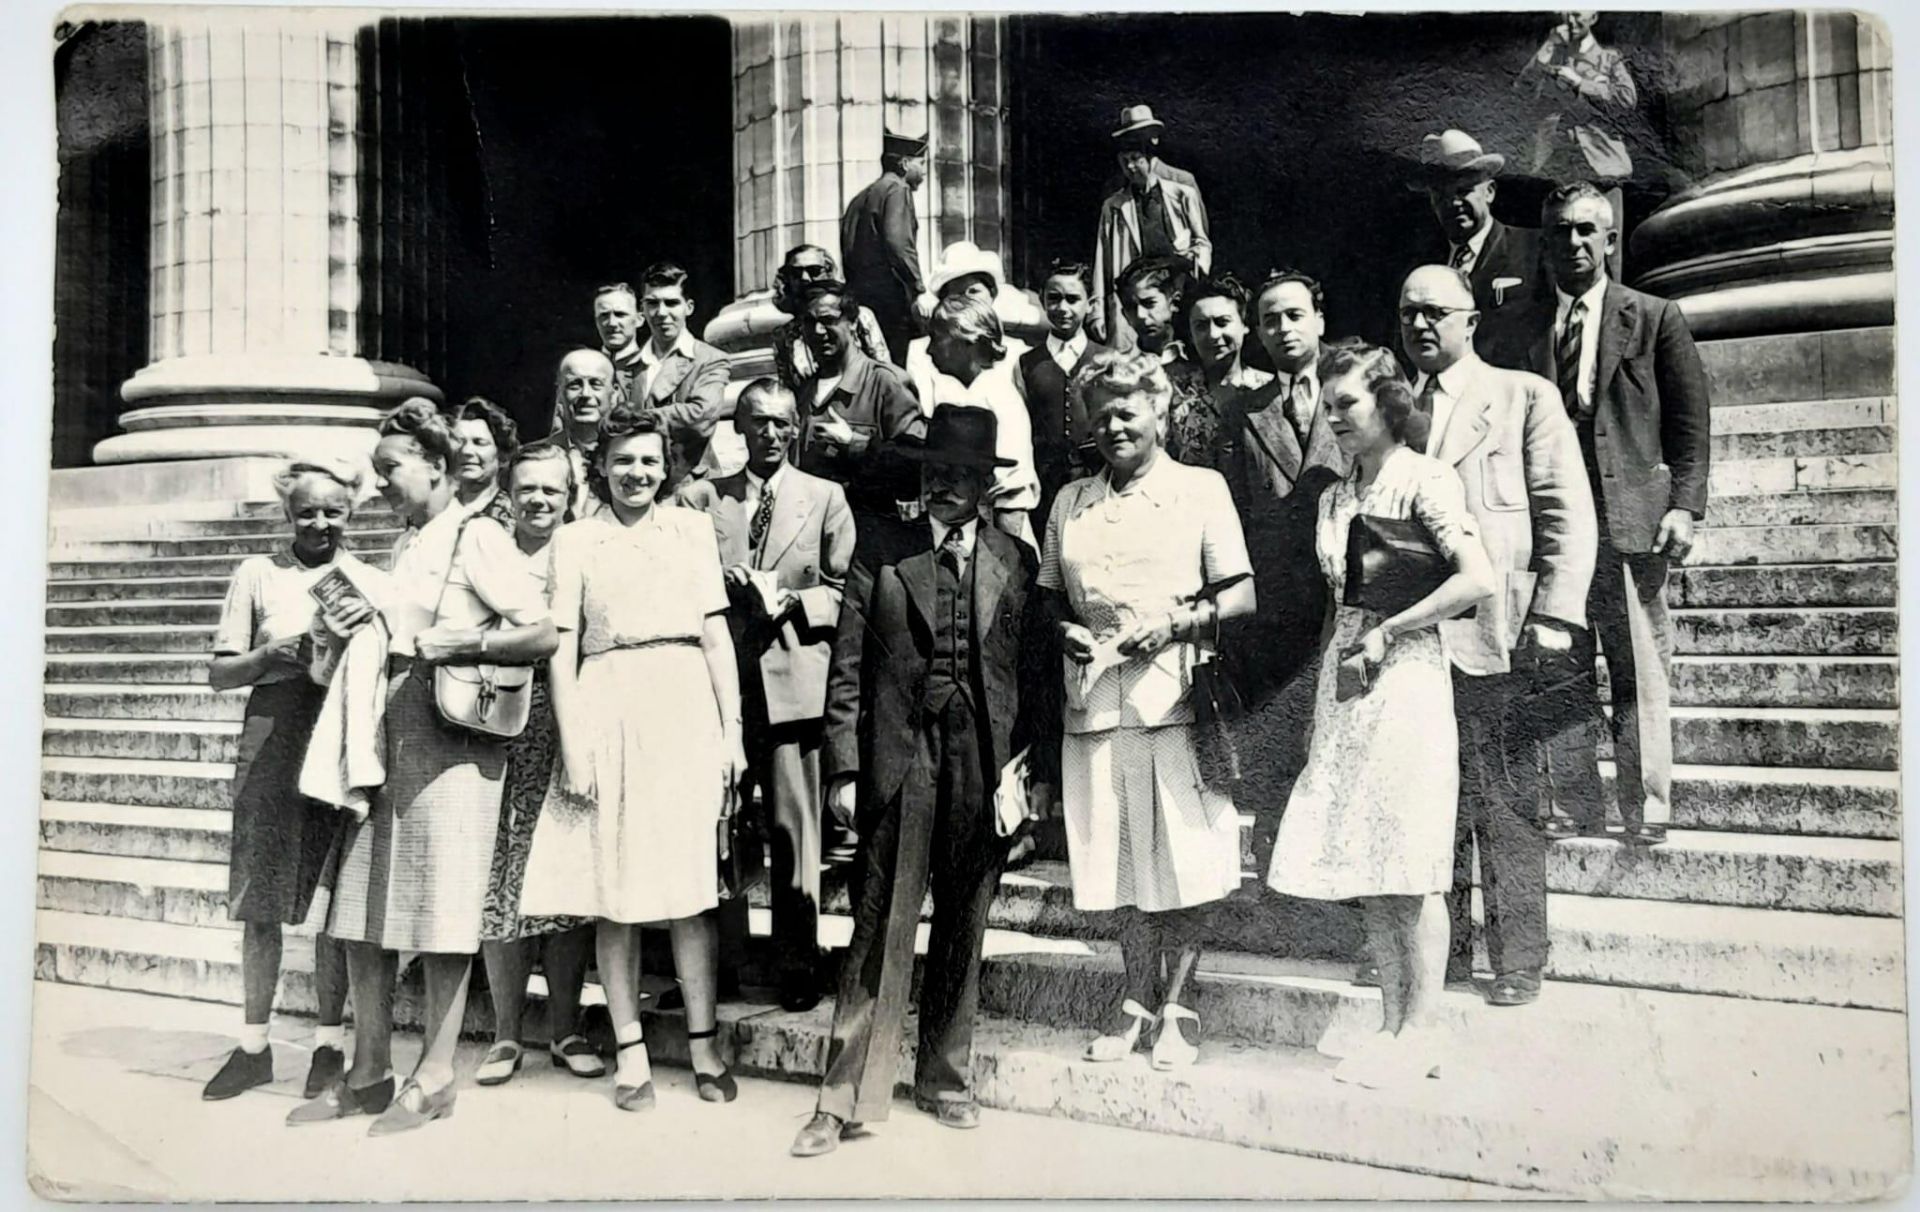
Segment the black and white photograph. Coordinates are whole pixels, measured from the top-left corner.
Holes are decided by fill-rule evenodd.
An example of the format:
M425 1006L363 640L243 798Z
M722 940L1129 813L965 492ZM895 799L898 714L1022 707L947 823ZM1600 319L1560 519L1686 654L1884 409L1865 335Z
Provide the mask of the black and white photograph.
M157 4L63 9L25 43L51 66L42 228L13 231L48 260L11 424L27 459L24 613L22 709L39 741L26 1096L26 1182L58 1202L1223 1199L1871 1202L1906 1195L1913 1167L1899 712L1893 24L1873 11L592 11Z

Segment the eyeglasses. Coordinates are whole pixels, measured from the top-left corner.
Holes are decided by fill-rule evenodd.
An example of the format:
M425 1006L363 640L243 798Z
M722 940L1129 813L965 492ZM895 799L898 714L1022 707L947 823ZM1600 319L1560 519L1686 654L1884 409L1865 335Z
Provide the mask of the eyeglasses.
M1398 310L1398 321L1404 326L1412 327L1418 321L1424 320L1429 327L1436 327L1449 315L1476 310L1470 307L1445 307L1429 305L1418 307L1403 307Z

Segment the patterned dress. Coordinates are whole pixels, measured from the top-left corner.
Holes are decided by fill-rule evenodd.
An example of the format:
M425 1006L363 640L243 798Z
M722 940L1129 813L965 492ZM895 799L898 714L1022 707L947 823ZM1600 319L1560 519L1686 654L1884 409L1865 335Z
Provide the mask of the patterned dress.
M1212 398L1204 370L1187 353L1184 346L1177 343L1162 353L1163 368L1173 388L1163 448L1178 461L1193 466L1211 468L1215 461L1214 452L1222 415L1220 405Z
M1357 470L1322 494L1315 547L1336 605L1333 632L1323 657L1307 766L1296 782L1279 826L1267 883L1282 894L1322 900L1439 893L1451 887L1459 772L1458 745L1451 667L1437 626L1401 635L1391 645L1369 691L1342 703L1336 695L1339 655L1382 619L1376 612L1342 605L1348 530L1357 515L1418 519L1449 557L1480 540L1460 482L1450 466L1402 446L1389 455L1372 485L1360 490Z

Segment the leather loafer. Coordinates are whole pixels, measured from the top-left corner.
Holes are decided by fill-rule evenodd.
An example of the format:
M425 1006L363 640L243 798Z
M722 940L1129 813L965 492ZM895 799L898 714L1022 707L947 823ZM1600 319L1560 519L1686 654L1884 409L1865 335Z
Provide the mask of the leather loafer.
M429 1096L417 1083L409 1080L387 1109L369 1128L368 1136L376 1137L396 1134L416 1129L435 1120L452 1117L455 1104L454 1083L450 1082Z
M286 1123L291 1126L327 1122L359 1115L371 1115L383 1113L392 1103L395 1090L395 1080L391 1076L358 1091L347 1084L344 1078L335 1082L319 1096L293 1109L287 1116Z
M837 1116L824 1112L816 1112L796 1136L790 1151L793 1156L800 1157L816 1156L832 1152L837 1146L848 1124Z
M971 1098L957 1099L926 1099L916 1096L914 1101L917 1108L934 1116L939 1123L950 1128L963 1129L978 1128L980 1121L979 1105Z
M250 1089L271 1083L274 1079L271 1046L256 1053L249 1053L243 1048L235 1047L221 1068L203 1089L202 1098L208 1101L220 1101L232 1098Z
M342 1050L331 1046L321 1046L314 1049L304 1089L304 1097L310 1099L319 1097L330 1086L345 1074L346 1059Z
M1502 974L1496 977L1488 998L1490 1004L1498 1006L1519 1006L1536 1001L1541 991L1541 974L1539 969L1529 969Z

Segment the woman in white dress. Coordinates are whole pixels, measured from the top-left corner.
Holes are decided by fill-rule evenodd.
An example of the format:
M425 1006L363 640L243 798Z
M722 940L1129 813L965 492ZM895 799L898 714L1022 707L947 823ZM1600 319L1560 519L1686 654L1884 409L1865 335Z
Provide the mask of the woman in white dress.
M1328 488L1319 501L1315 550L1332 593L1333 625L1323 653L1308 759L1281 819L1267 882L1276 891L1299 898L1362 901L1368 943L1381 972L1383 1028L1340 1064L1336 1078L1373 1086L1423 1079L1436 1070L1438 1053L1432 1029L1434 1003L1442 987L1449 928L1442 894L1451 886L1458 791L1458 744L1451 670L1437 625L1489 597L1495 580L1457 474L1447 464L1408 448L1407 430L1427 425L1392 353L1357 345L1330 353L1320 369L1330 428L1353 464L1349 476ZM1390 617L1342 603L1348 530L1358 515L1417 520L1452 564L1452 574L1425 598ZM1343 659L1365 669L1365 689L1342 700L1338 680Z
M1087 1060L1121 1061L1151 1035L1155 1068L1191 1064L1197 1056L1200 1026L1182 997L1199 955L1200 910L1234 891L1241 882L1238 816L1229 795L1206 785L1196 749L1194 691L1196 665L1208 659L1220 623L1252 614L1256 599L1244 537L1224 479L1214 470L1178 464L1161 446L1172 390L1157 355L1104 350L1088 356L1075 378L1106 471L1064 487L1049 518L1039 580L1057 613L1066 665L1062 790L1076 908L1118 912L1127 991L1112 1029L1090 1043Z
M601 421L594 489L608 507L562 528L552 541L551 603L561 641L551 664L551 692L562 757L535 828L520 901L522 914L597 918L596 952L617 1042L615 1104L623 1110L644 1111L655 1099L639 1016L638 925L668 921L699 1096L706 1101L732 1101L738 1088L716 1050L717 930L719 830L745 769L739 688L716 537L706 513L655 502L669 479L667 436L652 414L618 407Z

